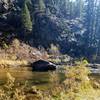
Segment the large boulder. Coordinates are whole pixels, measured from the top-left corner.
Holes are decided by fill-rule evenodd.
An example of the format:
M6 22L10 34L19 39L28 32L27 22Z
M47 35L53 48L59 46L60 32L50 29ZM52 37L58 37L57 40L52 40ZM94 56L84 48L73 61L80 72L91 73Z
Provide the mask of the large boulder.
M56 65L50 62L43 60L39 60L33 63L32 64L33 71L43 71L56 70Z

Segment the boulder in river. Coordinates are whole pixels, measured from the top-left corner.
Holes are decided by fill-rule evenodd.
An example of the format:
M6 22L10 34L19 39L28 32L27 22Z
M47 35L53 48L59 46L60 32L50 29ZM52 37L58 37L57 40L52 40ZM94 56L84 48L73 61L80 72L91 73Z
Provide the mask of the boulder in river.
M56 65L50 62L43 60L39 60L33 63L32 64L33 71L43 71L56 70Z

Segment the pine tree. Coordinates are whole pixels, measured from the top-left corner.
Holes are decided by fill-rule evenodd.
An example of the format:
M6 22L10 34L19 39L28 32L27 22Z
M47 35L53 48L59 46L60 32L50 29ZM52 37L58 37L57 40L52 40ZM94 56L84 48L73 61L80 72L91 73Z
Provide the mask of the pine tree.
M51 13L49 8L46 8L46 15L50 15Z
M85 31L86 37L86 42L89 46L93 45L94 41L95 34L94 33L95 25L94 27L95 23L95 0L86 0L85 10L85 14L84 19L85 25L84 25L86 29L86 33Z
M45 11L45 7L46 9L45 4L43 0L39 0L38 3L40 12L41 11Z
M23 6L22 13L22 19L23 27L26 33L27 31L30 32L32 31L32 23L30 13L27 5L25 1Z
M82 17L82 13L84 5L84 1L82 0L76 0L76 6L75 11L76 9L75 14L76 12L76 17L82 18L80 17Z

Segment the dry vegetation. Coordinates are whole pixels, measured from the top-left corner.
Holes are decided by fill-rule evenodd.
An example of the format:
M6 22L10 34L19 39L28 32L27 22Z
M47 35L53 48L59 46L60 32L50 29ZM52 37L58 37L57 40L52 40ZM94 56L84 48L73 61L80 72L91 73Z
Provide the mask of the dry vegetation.
M25 66L32 62L33 62L40 59L48 59L48 55L46 51L44 50L40 50L32 47L24 43L19 41L18 39L14 39L10 45L6 48L4 49L0 48L0 67L3 68L1 67L16 66Z
M0 59L5 59L10 60L8 59L13 60L22 60L33 61L37 60L41 58L42 59L47 59L48 55L47 55L46 51L40 50L32 47L22 42L17 39L14 39L10 45L9 44L8 48L2 49L0 47Z
M52 85L52 87L48 90L41 91L36 88L35 86L29 87L28 88L26 82L25 85L20 85L20 83L16 84L15 83L16 81L14 77L12 77L10 73L7 73L7 79L8 79L6 84L0 88L0 100L100 100L100 88L93 88L93 85L91 81L88 76L90 72L86 67L87 61L83 61L82 63L77 63L77 66L73 67L66 68L65 73L65 80L62 82L60 82L58 74L54 72L51 74L50 75L50 81ZM95 93L95 97L94 95Z

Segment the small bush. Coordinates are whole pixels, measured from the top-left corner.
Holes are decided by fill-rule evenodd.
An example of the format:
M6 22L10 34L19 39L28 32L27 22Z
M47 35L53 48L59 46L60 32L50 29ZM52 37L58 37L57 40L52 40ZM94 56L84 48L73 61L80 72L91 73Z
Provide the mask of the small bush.
M53 44L52 43L49 51L50 51L50 54L55 55L55 56L60 54L59 47Z
M15 48L16 50L20 45L20 41L18 39L14 39L12 42L12 44Z

